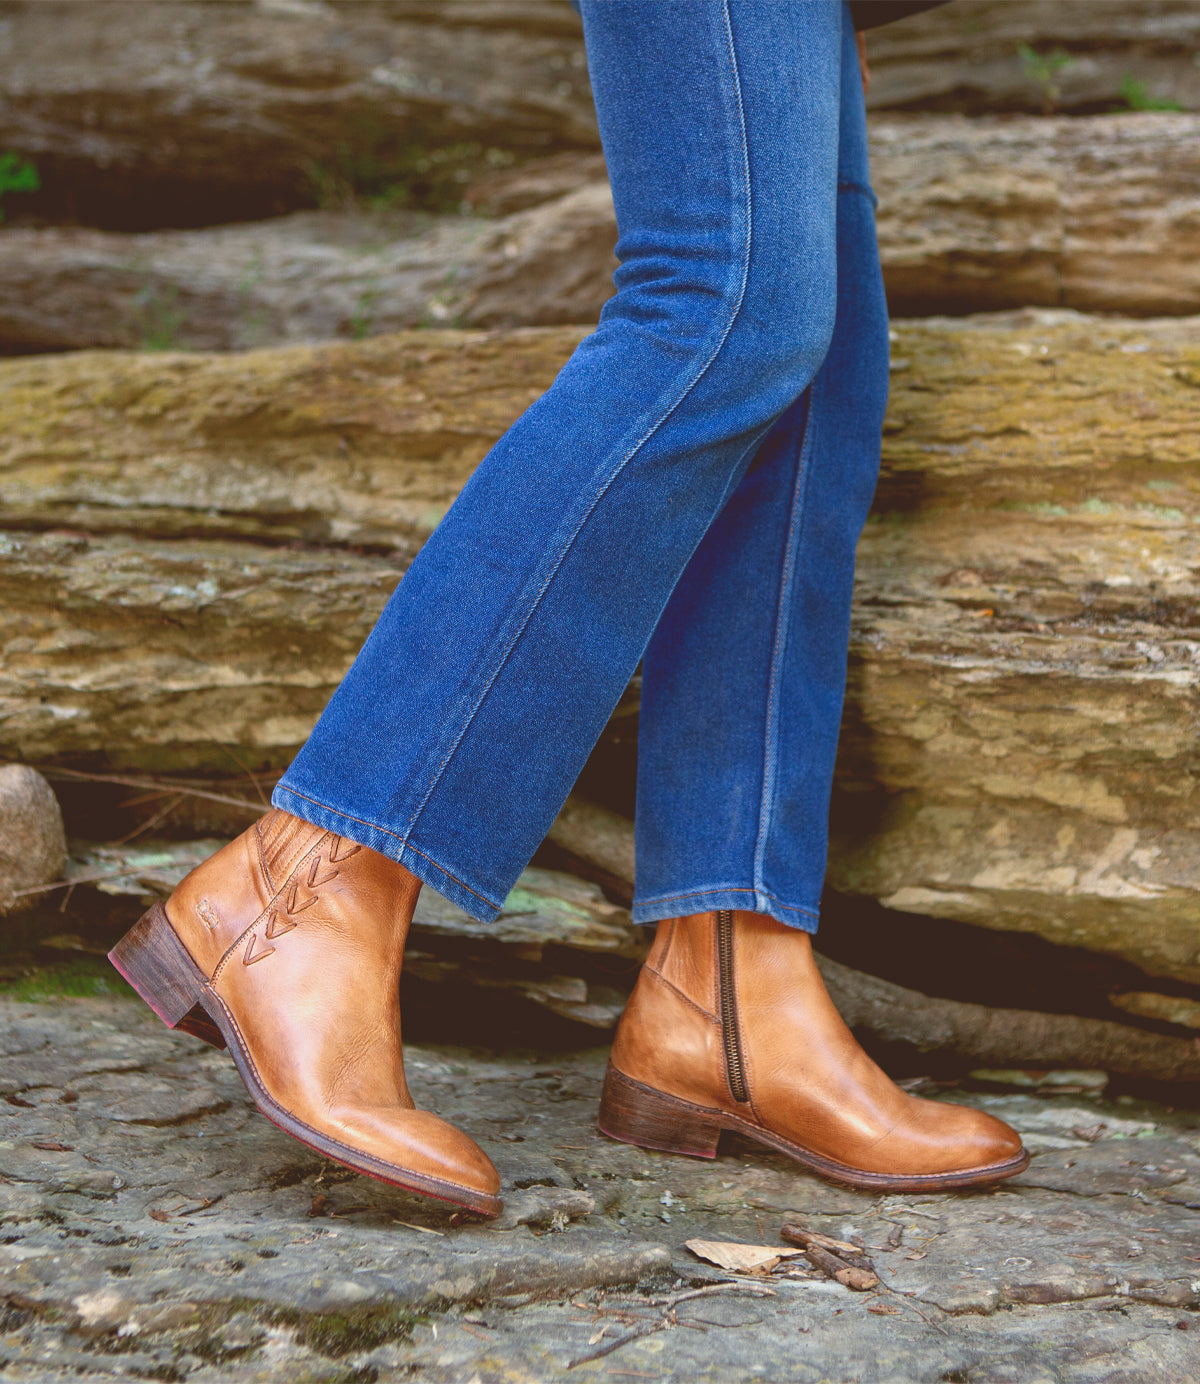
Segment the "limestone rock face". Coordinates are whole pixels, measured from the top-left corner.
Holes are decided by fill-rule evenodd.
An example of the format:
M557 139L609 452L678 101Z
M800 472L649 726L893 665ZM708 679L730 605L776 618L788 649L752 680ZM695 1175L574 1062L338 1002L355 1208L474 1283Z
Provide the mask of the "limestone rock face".
M1154 974L1200 980L1195 910L1200 878L1200 800L1195 781L1200 484L1195 427L1200 371L1200 326L1195 319L1127 320L1034 310L895 324L884 476L862 543L848 696L836 792L830 884L884 905L1023 930L1128 958ZM583 332L578 328L493 332L420 332L343 345L216 356L90 354L0 363L0 528L0 753L28 759L231 772L228 749L262 767L285 763L324 704L411 556L496 437L549 384Z
M226 350L289 342L355 338L425 325L519 326L594 322L613 289L617 227L601 157L570 151L479 182L476 206L497 216L349 210L298 213L253 224L130 234L76 227L6 228L0 268L0 345L7 354L102 346ZM1079 118L925 116L873 118L870 132L880 249L892 314L961 313L1035 304L1141 315L1200 313L1200 114L1140 113Z
M66 861L66 846L62 816L54 792L44 778L30 767L20 764L0 764L0 916L33 907L38 897L28 891L61 878Z
M1004 332L947 319L898 336L886 441L887 470L862 543L849 695L841 749L830 882L838 891L875 897L890 907L1036 931L1053 940L1119 953L1154 972L1200 980L1194 896L1200 877L1200 801L1195 774L1195 722L1200 703L1200 643L1197 639L1197 457L1194 424L1200 348L1195 321L1129 327L1059 314L1022 314Z
M879 120L871 125L871 174L880 203L877 220L889 305L893 315L986 311L1033 305L1144 315L1200 313L1200 116L1158 112L1081 118L980 118L928 116Z
M1084 0L972 0L937 8L867 32L867 49L872 78L866 101L871 109L917 109L967 113L1002 112L1089 114L1153 100L1174 103L1186 110L1200 109L1200 89L1195 79L1194 55L1200 40L1200 11L1188 0L1106 0L1100 5Z
M485 167L489 148L505 156L598 144L578 17L562 0L527 0L513 5L408 5L399 0L347 5L317 0L260 0L215 6L198 0L147 6L139 0L35 0L6 8L0 146L36 160L43 190L25 202L48 214L116 228L202 225L278 214L353 190L385 194L395 188L410 202L454 203L456 164ZM452 173L440 181L438 168L448 161Z
M248 0L216 6L196 0L149 5L136 0L28 0L5 7L0 145L37 161L43 189L26 203L46 215L123 229L216 224L276 215L351 191L399 196L413 206L454 206L460 178L487 166L489 149L499 158L599 146L579 20L565 0L334 3L330 0ZM1167 101L1194 111L1200 103L1193 59L1200 37L1200 14L1190 0L970 0L870 32L870 109L1083 114Z

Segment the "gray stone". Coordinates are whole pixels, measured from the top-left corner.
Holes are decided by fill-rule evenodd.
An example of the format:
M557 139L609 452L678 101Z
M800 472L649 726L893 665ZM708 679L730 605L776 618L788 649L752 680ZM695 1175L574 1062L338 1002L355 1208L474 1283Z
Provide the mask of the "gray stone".
M0 1072L25 1105L0 1100L0 1312L0 1371L16 1382L168 1376L198 1384L242 1384L275 1378L547 1381L563 1377L570 1362L646 1324L663 1326L577 1373L648 1375L675 1384L784 1379L1059 1381L1063 1384L1190 1384L1198 1351L1194 1326L1200 1294L1195 1258L1200 1212L1169 1200L1200 1163L1197 1115L1144 1102L1118 1105L1099 1096L959 1095L1046 1139L1103 1124L1097 1137L1039 1149L1027 1174L975 1193L877 1196L827 1184L753 1145L734 1140L712 1161L659 1155L607 1140L593 1126L605 1052L488 1053L415 1045L406 1054L415 1098L478 1137L500 1166L509 1215L486 1225L322 1161L253 1112L227 1055L167 1030L134 1000L67 1000L35 1005L0 999ZM786 1219L865 1246L883 1282L863 1295L809 1272L767 1280L772 1296L756 1296L684 1250L689 1237L771 1243ZM175 1124L123 1121L111 1108L117 1079L128 1103L186 1112L207 1089L225 1102ZM1065 1161L1088 1158L1086 1179L1058 1181ZM664 1306L695 1285L723 1292Z
M593 323L613 290L617 228L602 157L566 154L549 159L555 175L540 183L547 198L491 220L477 215L335 210L194 230L160 230L131 234L76 227L7 228L0 272L0 343L13 352L149 346L221 351L387 333L421 325L495 327ZM879 243L889 305L895 316L972 312L1036 305L1149 316L1200 312L1200 139L1200 115L1131 113L1071 118L872 117L871 138ZM538 179L511 175L529 196Z
M1200 982L1194 915L1200 870L1200 797L1191 772L1197 649L1188 624L1200 571L1193 433L1197 357L1192 319L1132 320L1036 310L897 325L880 495L862 538L849 684L836 786L829 879L837 894L1089 948L1183 982ZM560 368L583 329L495 333L434 332L232 357L97 353L0 363L5 515L13 530L0 543L0 704L9 753L47 762L82 754L146 768L230 773L229 750L264 767L285 762L303 740L418 546L492 443ZM611 734L629 739L634 706L624 705ZM606 1009L568 994L563 1004ZM1193 1029L1180 1030L1194 1061Z
M45 779L32 768L19 764L0 765L0 916L26 910L34 906L40 898L38 888L61 878L66 861L66 844L61 811L53 791Z

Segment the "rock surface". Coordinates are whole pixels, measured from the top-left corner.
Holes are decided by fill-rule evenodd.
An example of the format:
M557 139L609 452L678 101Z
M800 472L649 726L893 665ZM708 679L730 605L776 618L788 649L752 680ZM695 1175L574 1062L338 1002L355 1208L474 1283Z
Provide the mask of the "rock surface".
M487 217L350 210L299 213L254 224L130 235L75 227L7 228L0 268L0 349L8 353L139 346L216 350L372 335L420 325L501 326L593 323L612 290L616 225L602 158L580 152L537 161L478 184L478 208L507 214ZM973 312L1033 304L1139 315L1200 313L1200 115L1141 113L1083 118L920 116L871 120L872 166L881 257L892 315Z
M36 160L43 188L23 201L42 215L125 229L212 224L273 215L358 192L421 206L456 206L465 183L488 163L573 147L595 150L598 143L579 20L563 0L416 3L394 0L342 6L321 0L263 0L222 6L219 17L201 0L149 7L135 0L11 2L4 8L0 146ZM1102 6L1053 0L975 0L971 3L886 26L870 35L870 108L1080 114L1166 100L1196 110L1195 55L1200 19L1188 0L1110 0Z
M0 768L0 916L32 907L37 899L36 888L61 877L66 860L66 845L62 815L55 794L45 779L30 767L20 764L2 764Z
M17 1384L53 1379L159 1378L233 1384L269 1378L547 1381L604 1344L618 1348L578 1376L644 1375L668 1381L776 1378L943 1379L1088 1384L1119 1379L1182 1384L1194 1377L1200 1282L1192 1261L1200 1228L1200 1153L1196 1115L1124 1099L943 1092L944 1097L986 1108L1017 1126L1035 1158L1026 1172L987 1191L931 1196L873 1196L816 1180L783 1159L735 1140L712 1162L647 1153L603 1138L593 1126L605 1053L497 1053L410 1046L407 1065L416 1100L472 1132L501 1168L508 1211L498 1224L458 1223L436 1206L326 1163L255 1115L227 1056L166 1030L134 1000L0 1001L0 1221L0 1301L4 1301L0 1367ZM763 1279L730 1279L683 1248L688 1238L774 1244L784 1221L865 1246L883 1283L858 1294L805 1267ZM723 1290L674 1303L669 1298L698 1288Z
M1034 311L896 325L883 481L863 542L830 876L839 893L881 900L888 907L1021 930L1126 958L1151 973L1200 981L1194 922L1200 855L1200 806L1191 772L1199 649L1195 636L1198 493L1194 423L1200 364L1194 319L1144 321ZM496 436L551 380L581 329L508 333L434 333L226 358L89 355L0 365L4 426L0 566L2 752L44 762L71 755L154 768L230 770L229 748L258 765L280 764L303 739L413 552Z
M1078 115L1120 109L1140 100L1171 102L1186 110L1200 109L1200 96L1195 79L1194 57L1200 32L1200 14L1188 0L1107 0L1100 6L1084 0L974 0L915 15L866 33L872 79L867 98L868 108L977 113L985 111L1042 114L1065 112Z
M23 202L44 215L120 229L211 224L273 215L359 192L409 203L455 206L473 171L526 154L598 143L578 18L561 0L531 0L499 5L330 4L319 0L260 0L221 6L219 14L203 1L147 6L136 0L71 0L49 3L7 5L4 32L5 76L0 94L0 146L35 160L43 189Z
M650 941L650 931L634 927L628 909L608 900L596 885L561 871L535 866L524 871L494 923L484 926L428 888L422 891L411 926L404 964L406 986L450 987L448 997L473 993L481 1005L489 1002L480 992L506 992L561 1017L600 1030L614 1030ZM1103 1084L1108 1073L1169 1083L1186 1092L1200 1082L1200 1045L1178 1019L1165 1034L1116 1021L1130 1013L1163 1021L1161 1009L1146 1013L1145 1001L1166 998L1134 992L1142 1007L1121 1002L1129 996L1110 995L1105 1019L1064 1012L1045 1013L1016 998L1013 1006L972 1002L969 993L946 998L912 989L818 954L818 967L839 1011L861 1039L911 1054L910 1062L935 1052L963 1071L968 1067L1091 1069ZM220 847L221 840L158 841L144 839L134 844L118 846L73 844L64 880L137 905L115 913L82 903L82 913L45 915L32 940L42 957L104 955L147 906L169 895L186 873ZM567 823L596 810L571 798L561 816ZM1091 1013L1085 980L1075 974L1076 1003ZM838 926L826 920L818 943L838 940ZM576 841L579 857L590 861L592 841ZM618 827L632 853L632 822ZM1175 1005L1200 1009L1200 1000L1179 998Z

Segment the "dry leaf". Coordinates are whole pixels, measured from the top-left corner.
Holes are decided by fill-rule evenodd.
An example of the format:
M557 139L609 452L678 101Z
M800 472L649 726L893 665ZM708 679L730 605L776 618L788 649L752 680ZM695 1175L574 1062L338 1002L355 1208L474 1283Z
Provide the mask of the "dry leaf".
M148 1214L153 1219L159 1222L167 1223L170 1219L169 1213L158 1209L151 1209Z
M905 1260L919 1260L925 1257L927 1257L928 1251L922 1250L914 1251L904 1256Z
M891 1303L883 1302L869 1304L867 1308L868 1312L887 1315L900 1314L900 1309Z
M731 1272L766 1274L783 1259L797 1256L801 1252L793 1248L758 1246L733 1242L716 1242L694 1239L685 1242L687 1247L697 1256Z

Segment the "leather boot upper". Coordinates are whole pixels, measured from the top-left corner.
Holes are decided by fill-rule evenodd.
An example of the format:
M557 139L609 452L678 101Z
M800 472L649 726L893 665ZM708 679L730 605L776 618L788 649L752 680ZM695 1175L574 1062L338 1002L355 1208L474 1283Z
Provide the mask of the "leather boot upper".
M724 1110L848 1168L893 1175L942 1173L1006 1162L1021 1152L1021 1138L1007 1124L982 1111L911 1095L897 1086L860 1046L831 1000L815 963L810 936L762 914L733 912L732 994L747 1099L738 1101L731 1086L721 1004L717 913L706 913L662 921L614 1041L612 1061L617 1070L646 1086L704 1107Z
M491 1195L499 1189L499 1178L488 1157L470 1138L432 1113L415 1110L404 1076L398 991L403 949L421 882L400 865L370 849L274 809L186 877L166 903L167 918L238 1029L256 1077L271 1098L300 1123L385 1163Z

